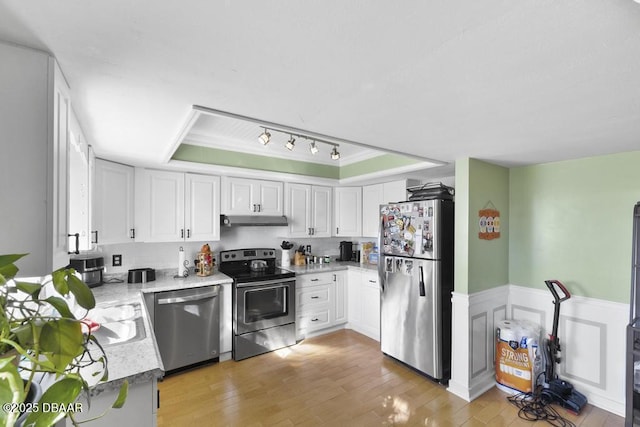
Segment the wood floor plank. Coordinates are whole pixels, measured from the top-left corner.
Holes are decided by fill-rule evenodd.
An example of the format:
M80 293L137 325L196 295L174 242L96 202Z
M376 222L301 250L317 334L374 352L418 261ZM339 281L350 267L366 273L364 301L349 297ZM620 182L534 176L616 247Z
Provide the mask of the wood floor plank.
M350 330L343 330L304 341L281 352L273 352L237 362L229 361L204 366L169 376L159 383L161 406L158 411L158 427L205 426L275 426L279 427L302 426L420 426L424 427L477 426L529 426L533 423L518 418L518 410L506 400L507 395L494 387L472 402L468 402L448 392L445 387L432 381L381 353L379 343ZM579 417L558 408L559 412L581 427L621 427L625 424L622 418L589 405ZM542 421L533 424L548 425Z

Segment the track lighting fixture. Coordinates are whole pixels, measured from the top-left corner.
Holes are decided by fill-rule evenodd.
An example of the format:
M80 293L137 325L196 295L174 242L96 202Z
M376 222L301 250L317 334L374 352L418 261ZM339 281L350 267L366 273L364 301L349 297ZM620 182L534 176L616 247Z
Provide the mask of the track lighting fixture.
M261 144L266 146L270 141L271 135L266 128L264 128L264 132L258 137L258 139Z
M315 141L314 141L310 143L310 152L314 155L318 153L319 151L318 147L317 146Z
M307 136L307 135L288 132L280 130L276 130L260 126L264 131L259 135L258 140L262 145L266 146L271 140L271 132L277 132L285 134L289 134L289 140L283 145L290 151L294 151L296 138L302 138L310 141L309 146L309 151L315 156L320 150L318 143L331 145L333 148L330 154L332 160L338 160L342 157L338 150L339 145L335 143L325 140L321 140Z
M291 134L290 137L286 144L285 145L286 148L291 151L293 150L295 143L295 139Z

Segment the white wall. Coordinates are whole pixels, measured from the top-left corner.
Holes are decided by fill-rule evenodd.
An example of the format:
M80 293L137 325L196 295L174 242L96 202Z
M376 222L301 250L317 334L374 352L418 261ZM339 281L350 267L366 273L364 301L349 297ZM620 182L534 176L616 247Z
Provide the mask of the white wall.
M294 248L308 244L312 246L312 253L321 256L328 255L336 258L339 252L339 242L344 239L337 238L291 239L287 237L283 237L287 229L283 227L246 227L228 228L222 227L221 232L221 240L212 242L154 243L132 243L108 245L100 245L97 249L98 255L103 256L105 260L105 274L112 274L125 273L132 268L151 268L160 269L173 268L177 269L179 248L183 247L186 257L193 268L193 261L204 243L208 243L216 256L216 261L221 250L225 250L260 247L273 248L278 249L277 260L280 256L280 245L284 239L295 244ZM112 258L113 254L121 254L123 258L123 267L112 267Z

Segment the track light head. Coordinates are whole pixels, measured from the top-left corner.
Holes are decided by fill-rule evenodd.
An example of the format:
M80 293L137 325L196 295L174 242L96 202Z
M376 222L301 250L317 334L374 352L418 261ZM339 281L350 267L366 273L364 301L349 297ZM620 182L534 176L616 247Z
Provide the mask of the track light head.
M266 146L270 141L271 135L266 128L265 128L263 133L258 137L258 139L261 144Z
M293 150L295 143L295 138L291 135L289 139L285 145L286 148L291 151Z
M319 151L318 147L317 146L315 141L314 141L310 143L310 150L313 155L317 154Z
M331 154L331 158L334 160L339 160L340 158L340 154L337 150L337 148L338 147L334 146L332 151Z

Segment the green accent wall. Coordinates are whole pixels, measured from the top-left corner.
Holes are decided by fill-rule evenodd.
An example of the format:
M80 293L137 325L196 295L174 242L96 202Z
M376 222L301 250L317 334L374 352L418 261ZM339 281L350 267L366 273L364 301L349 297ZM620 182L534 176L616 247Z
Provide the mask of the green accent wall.
M177 160L207 164L251 169L311 176L334 179L338 179L340 175L340 168L337 166L323 165L309 162L297 161L245 153L186 144L181 144L173 155L171 160Z
M341 179L353 177L420 163L421 161L413 158L392 154L385 154L369 159L347 165L341 167L294 160L290 160L246 153L240 153L232 151L187 144L181 144L173 155L171 160L178 160L199 163L259 170L335 179Z
M465 159L456 162L456 219L455 291L465 293L473 293L508 284L509 274L509 169L474 159ZM479 239L479 211L486 208L497 209L500 213L500 237L491 240Z
M563 282L572 294L618 302L628 303L630 298L632 227L632 213L634 205L640 200L640 151L516 168L510 169L510 239L509 282L516 285L545 289L544 279L557 279Z
M341 179L374 173L379 171L392 169L421 163L421 160L394 154L384 154L379 156L340 167L340 177Z

